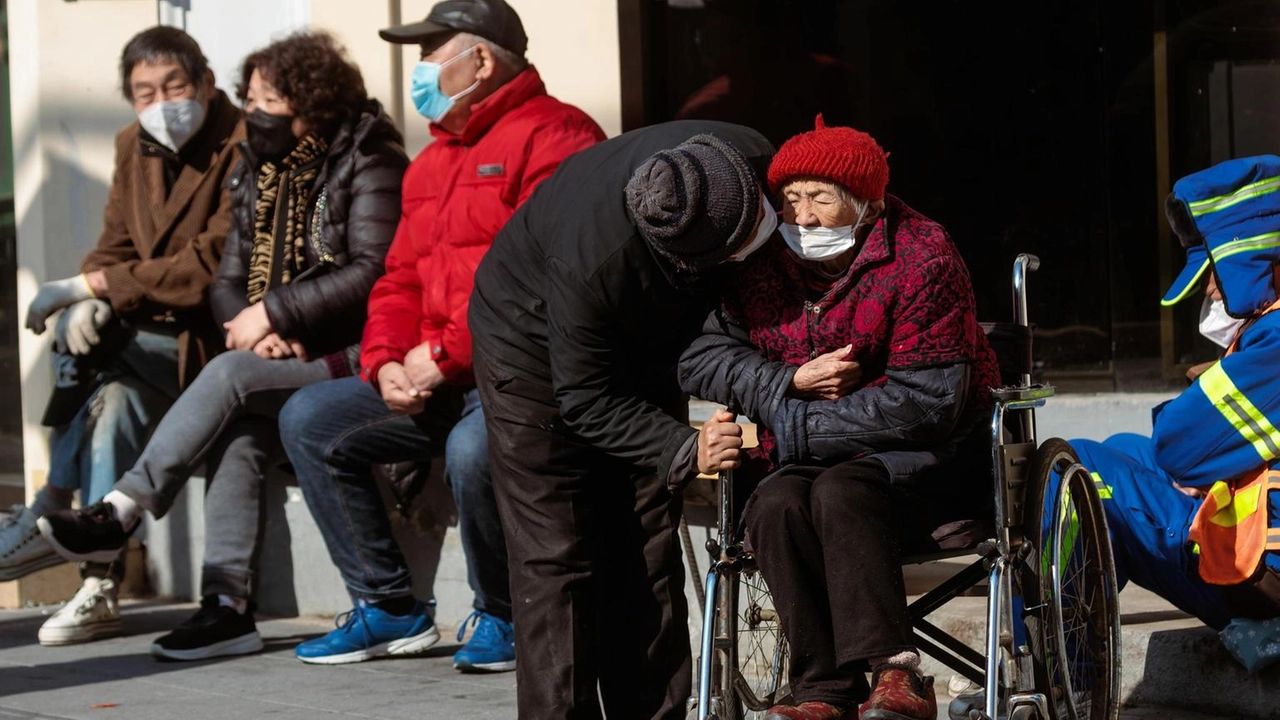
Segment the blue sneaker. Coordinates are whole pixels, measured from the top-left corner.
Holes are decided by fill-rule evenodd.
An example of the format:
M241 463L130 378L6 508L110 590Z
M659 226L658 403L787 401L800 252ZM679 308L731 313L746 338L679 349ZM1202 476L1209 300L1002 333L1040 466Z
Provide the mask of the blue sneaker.
M305 663L318 664L340 664L360 662L382 656L415 654L426 650L439 641L440 635L425 604L419 600L407 616L395 616L361 600L352 610L338 616L335 623L338 627L324 636L301 643L296 649L296 657Z
M496 617L476 610L467 618L459 629L457 640L462 641L468 625L474 626L472 637L454 656L454 667L462 672L497 672L510 671L516 669L516 661L513 625Z

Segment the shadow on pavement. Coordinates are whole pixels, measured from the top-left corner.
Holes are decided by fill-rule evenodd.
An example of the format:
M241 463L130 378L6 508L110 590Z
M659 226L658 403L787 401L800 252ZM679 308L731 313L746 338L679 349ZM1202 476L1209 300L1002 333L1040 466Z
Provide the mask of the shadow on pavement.
M21 693L43 692L109 681L146 677L242 659L246 656L221 657L195 661L169 661L156 659L145 649L137 651L138 643L169 631L191 616L195 607L187 605L178 607L158 601L131 604L123 610L123 633L100 642L38 649L37 631L48 615L31 611L18 611L18 617L0 619L0 651L10 651L0 657L0 697ZM264 650L257 654L291 653L296 644L323 634L318 632L293 632L288 635L264 637ZM73 653L79 657L62 659Z
M115 637L127 637L150 634L159 634L169 631L188 618L195 611L193 606L174 607L171 603L148 601L140 603L131 603L122 610L123 621L123 632ZM15 611L16 617L8 617L0 613L0 650L38 644L37 633L40 627L52 614L57 606L50 606L48 614L35 611Z

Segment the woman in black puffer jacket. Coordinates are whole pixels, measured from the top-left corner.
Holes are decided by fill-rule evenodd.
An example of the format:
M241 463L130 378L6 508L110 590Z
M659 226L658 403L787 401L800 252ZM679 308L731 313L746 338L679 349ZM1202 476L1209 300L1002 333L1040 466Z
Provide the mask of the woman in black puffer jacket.
M275 415L297 388L353 373L371 288L384 269L384 259L400 218L401 180L408 163L399 133L377 103L367 98L361 74L330 35L300 32L250 55L244 63L238 97L245 102L247 141L241 146L242 160L229 181L234 216L211 295L214 316L225 329L227 351L210 362L164 417L137 463L99 504L67 514L52 524L52 539L68 558L114 557L140 519L141 509L163 517L188 478L203 466L207 475L205 556L202 577L203 605L194 617L151 645L153 654L170 659L188 660L256 651L263 646L249 610L256 587L255 564L264 524L264 476L279 447Z

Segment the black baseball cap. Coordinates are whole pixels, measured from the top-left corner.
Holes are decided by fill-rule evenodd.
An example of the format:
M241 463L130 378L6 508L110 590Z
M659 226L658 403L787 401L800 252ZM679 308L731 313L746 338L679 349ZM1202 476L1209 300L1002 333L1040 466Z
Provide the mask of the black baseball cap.
M400 44L422 44L443 33L466 32L482 37L507 50L523 56L527 49L528 40L520 19L516 12L504 0L444 0L434 5L424 21L379 30L380 37L388 42Z

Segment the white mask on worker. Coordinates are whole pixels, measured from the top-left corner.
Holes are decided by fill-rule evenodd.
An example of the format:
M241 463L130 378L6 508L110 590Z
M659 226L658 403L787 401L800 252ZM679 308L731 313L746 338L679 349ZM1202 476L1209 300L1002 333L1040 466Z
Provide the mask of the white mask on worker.
M763 216L760 221L755 237L746 245L741 248L727 259L731 262L743 262L753 253L765 244L777 228L778 222L777 212L773 208L767 199L762 196Z
M1199 325L1199 331L1207 339L1224 348L1228 347L1234 339L1241 326L1245 323L1244 319L1235 318L1229 315L1222 300L1215 300L1205 297L1201 309Z

